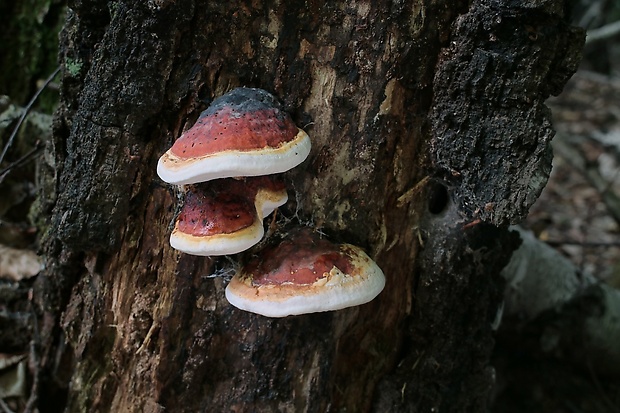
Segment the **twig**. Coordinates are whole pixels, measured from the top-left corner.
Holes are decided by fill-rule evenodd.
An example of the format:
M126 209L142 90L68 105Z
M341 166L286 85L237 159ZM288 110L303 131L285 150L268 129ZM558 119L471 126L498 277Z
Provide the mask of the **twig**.
M620 247L620 241L598 242L577 241L573 240L543 240L542 242L554 247L558 246L567 245L571 245L586 247Z
M401 207L412 200L413 196L420 192L421 189L430 181L430 177L427 176L418 182L411 188L408 190L397 199L397 207Z
M32 157L42 150L44 146L40 141L37 141L34 148L27 153L19 159L0 171L0 183L2 183L7 174L13 169L25 163Z
M620 88L620 79L616 77L584 69L580 69L575 75L574 78L579 79L584 79L590 82L596 83L596 87L614 88L612 89Z
M601 0L597 1L591 1L589 6L583 14L577 25L581 27L587 28L601 20L603 4L606 0Z
M4 401L1 397L0 400L0 406L5 413L14 413L10 408Z
M616 21L616 22L608 24L599 28L593 29L588 31L585 44L588 45L611 38L619 34L620 34L620 21Z
M39 385L41 370L39 353L38 352L41 340L38 325L38 320L33 302L33 290L30 288L29 297L29 305L33 320L33 333L30 345L30 361L33 366L34 371L32 372L33 378L29 397L22 413L33 413L36 409L36 405L38 401Z
M0 406L5 413L14 413L10 408L4 401L1 397L0 400Z
M46 79L41 88L40 87L28 103L26 107L23 108L23 111L17 124L13 130L9 138L0 155L0 163L1 165L6 154L18 132L25 119L27 115L38 98L42 92L46 87L54 78L60 71L60 67L57 67L53 73Z

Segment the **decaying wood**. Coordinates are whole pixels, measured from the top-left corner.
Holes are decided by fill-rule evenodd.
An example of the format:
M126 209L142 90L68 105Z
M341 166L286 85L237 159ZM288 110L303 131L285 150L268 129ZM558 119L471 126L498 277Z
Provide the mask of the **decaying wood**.
M47 274L38 281L37 302L43 314L41 325L41 395L66 395L68 411L432 411L484 410L494 378L488 359L493 343L490 325L502 292L498 274L517 242L503 227L523 216L540 190L549 170L548 143L552 135L543 101L551 93L557 93L574 70L582 38L567 25L562 1L496 2L250 2L244 3L173 1L131 2L73 1L62 37L63 93L51 147L53 186L44 189L52 219L46 237ZM262 87L278 96L299 126L306 128L314 144L309 160L286 175L291 201L279 211L275 230L282 232L299 225L309 225L335 239L363 246L388 276L386 289L375 301L355 309L274 320L233 309L224 299L225 275L249 254L260 253L260 246L231 260L187 256L170 249L167 240L176 204L176 192L155 177L156 158L194 121L210 99L240 85Z

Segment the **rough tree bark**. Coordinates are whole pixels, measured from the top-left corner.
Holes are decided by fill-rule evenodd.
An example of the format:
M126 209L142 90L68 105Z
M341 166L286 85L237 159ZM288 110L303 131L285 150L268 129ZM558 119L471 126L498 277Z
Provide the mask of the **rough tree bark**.
M444 2L440 1L216 2L181 0L139 2L85 0L72 2L61 40L63 71L61 105L57 114L44 195L52 218L44 240L47 257L46 275L38 280L36 299L41 311L39 355L42 367L36 380L40 411L54 411L50 399L66 398L67 411L169 412L174 411L421 411L484 411L495 377L488 360L493 344L491 325L502 293L498 274L517 242L505 227L522 219L544 185L550 166L549 141L553 135L544 101L551 93L558 93L576 67L583 36L567 24L566 5L559 0ZM362 245L387 274L387 288L373 303L347 310L272 320L235 309L224 300L225 275L246 253L227 260L188 256L170 249L167 240L175 211L176 193L155 176L156 159L193 122L209 100L236 86L261 87L274 93L314 141L310 159L287 175L291 201L279 211L276 232L307 224L337 240Z

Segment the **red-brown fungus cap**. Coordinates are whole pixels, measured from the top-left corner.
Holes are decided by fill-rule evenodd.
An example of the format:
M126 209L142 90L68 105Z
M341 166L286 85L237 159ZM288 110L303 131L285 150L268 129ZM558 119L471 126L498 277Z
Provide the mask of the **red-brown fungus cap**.
M208 109L203 112L194 126L185 132L159 160L157 171L162 180L175 184L186 184L206 181L219 178L241 176L256 176L284 172L304 161L310 152L311 145L308 135L296 126L274 97L263 89L237 88L214 100Z
M260 241L264 234L262 219L288 200L284 184L266 176L238 180L229 178L188 186L184 203L170 238L170 243L174 248L189 254L206 256L234 254L248 249Z
M226 288L226 297L231 304L240 309L271 317L280 317L341 309L365 303L376 297L384 288L385 278L383 273L373 260L358 247L348 244L334 244L321 238L315 233L305 229L296 233L276 246L259 252L257 256L240 269Z

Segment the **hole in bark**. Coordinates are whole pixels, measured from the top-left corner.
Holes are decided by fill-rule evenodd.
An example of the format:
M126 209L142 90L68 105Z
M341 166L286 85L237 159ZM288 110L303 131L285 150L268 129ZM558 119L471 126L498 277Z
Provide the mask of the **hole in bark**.
M428 205L429 212L433 214L439 214L444 211L448 204L449 198L448 190L443 184L436 183L431 187L429 196Z

